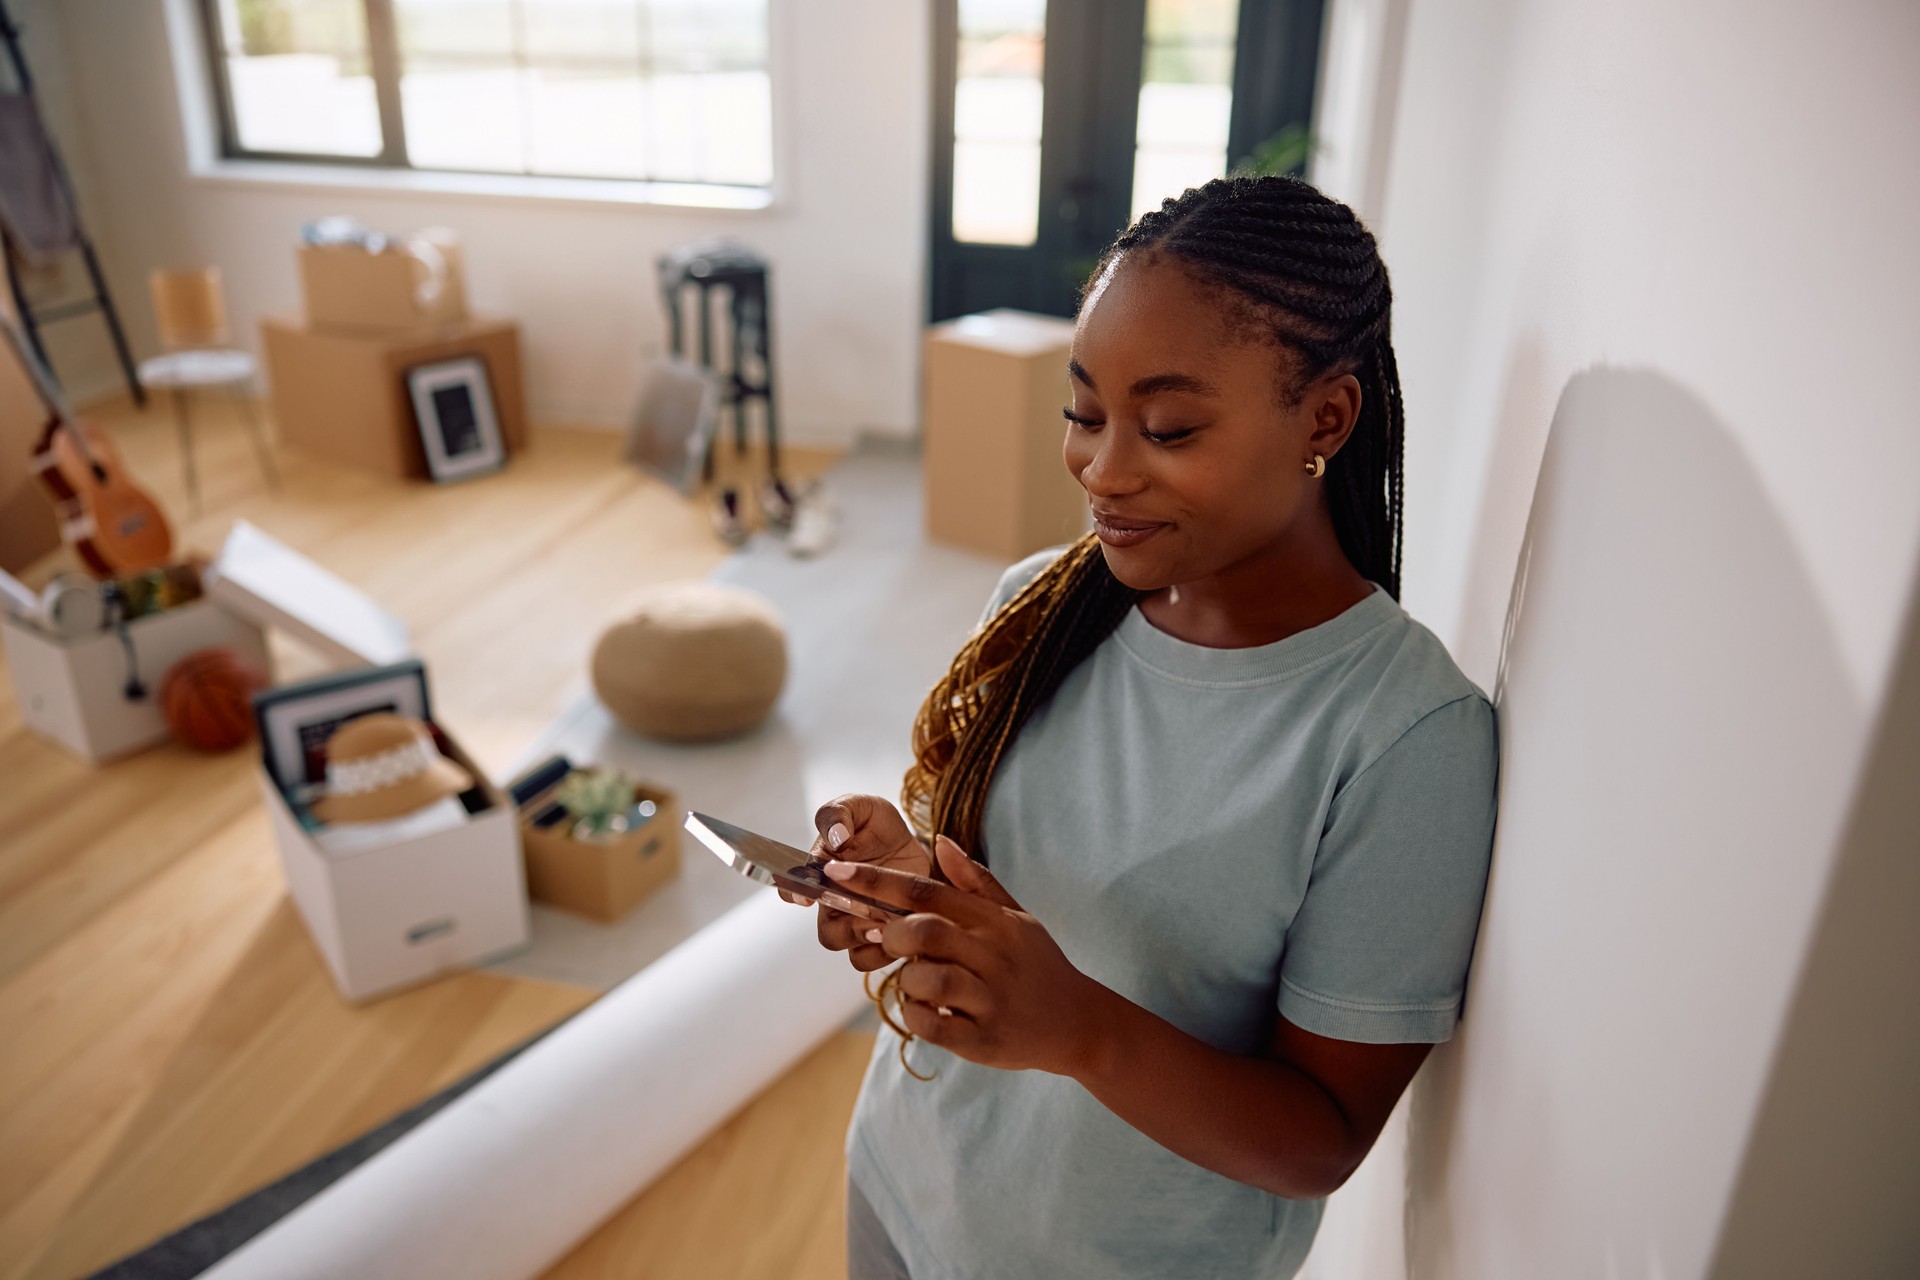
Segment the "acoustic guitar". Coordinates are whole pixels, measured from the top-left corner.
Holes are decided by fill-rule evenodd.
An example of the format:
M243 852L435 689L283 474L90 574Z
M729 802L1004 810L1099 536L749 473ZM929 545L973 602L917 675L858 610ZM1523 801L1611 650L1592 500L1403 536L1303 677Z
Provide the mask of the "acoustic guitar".
M31 376L50 417L30 459L36 478L55 505L64 537L90 572L102 579L163 567L170 562L173 543L170 527L156 501L128 479L119 457L106 434L72 416L49 372L34 355L11 319L0 315L0 326L20 363Z

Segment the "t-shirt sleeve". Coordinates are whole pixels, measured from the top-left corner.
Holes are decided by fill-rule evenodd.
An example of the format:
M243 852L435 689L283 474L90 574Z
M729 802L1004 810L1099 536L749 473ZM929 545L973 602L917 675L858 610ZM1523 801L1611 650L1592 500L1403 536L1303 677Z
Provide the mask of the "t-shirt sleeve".
M1016 563L1003 572L976 626L976 630L985 624L1029 582L1064 552L1065 546L1057 546L1036 553Z
M1424 716L1335 796L1318 848L1306 893L1287 936L1281 962L1279 1011L1289 1022L1318 1035L1362 1043L1431 1043L1450 1039L1457 1020L1486 887L1494 825L1497 752L1493 710L1477 693L1446 704Z

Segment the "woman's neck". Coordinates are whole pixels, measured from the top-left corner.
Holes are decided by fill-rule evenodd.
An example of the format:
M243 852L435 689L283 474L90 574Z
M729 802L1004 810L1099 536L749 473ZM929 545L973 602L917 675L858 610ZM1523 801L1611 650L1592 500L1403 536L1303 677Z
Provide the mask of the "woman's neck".
M1138 603L1144 617L1157 629L1187 643L1214 648L1244 648L1273 643L1333 619L1370 595L1374 585L1356 571L1339 547L1329 524L1324 538L1287 539L1210 576L1149 593Z

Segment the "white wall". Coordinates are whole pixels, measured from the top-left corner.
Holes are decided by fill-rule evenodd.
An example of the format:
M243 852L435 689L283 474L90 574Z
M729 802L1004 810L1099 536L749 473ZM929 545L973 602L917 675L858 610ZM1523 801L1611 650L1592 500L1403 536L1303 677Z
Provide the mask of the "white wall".
M1332 1212L1317 1263L1341 1259L1347 1277L1702 1277L1716 1254L1748 1257L1722 1236L1731 1200L1843 834L1920 562L1920 441L1905 371L1920 346L1919 9L1903 0L1808 5L1791 0L1412 0L1407 20L1378 228L1397 291L1396 339L1409 409L1407 604L1440 631L1470 675L1499 696L1503 739L1502 803L1493 877L1459 1039L1437 1052L1411 1098L1411 1142L1395 1133ZM1912 1000L1882 1012L1885 1042L1912 1035ZM1903 1170L1828 1168L1865 1181Z
M463 233L474 306L521 320L532 410L540 421L623 426L635 408L645 360L664 348L665 324L653 276L653 258L664 249L724 233L754 245L772 261L777 375L784 429L789 438L835 444L864 429L905 435L917 424L918 338L923 313L930 38L926 6L892 0L774 0L779 201L772 210L745 212L547 202L537 200L266 186L192 177L168 45L166 4L107 0L27 0L19 15L65 51L65 66L49 71L72 108L61 141L88 171L84 203L139 350L155 350L144 279L153 267L208 262L221 265L237 330L253 343L261 316L298 313L299 297L293 249L299 224L320 214L345 213L390 230L445 223ZM76 334L67 376L88 389L112 384L104 341Z

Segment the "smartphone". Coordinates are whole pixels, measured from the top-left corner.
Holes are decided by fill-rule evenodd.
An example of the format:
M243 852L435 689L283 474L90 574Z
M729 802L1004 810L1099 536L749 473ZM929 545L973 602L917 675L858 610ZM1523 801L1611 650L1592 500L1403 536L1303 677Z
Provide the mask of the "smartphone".
M701 813L689 811L684 828L731 868L748 878L849 914L877 921L909 916L911 912L847 889L824 877L822 861L811 858L806 852Z

